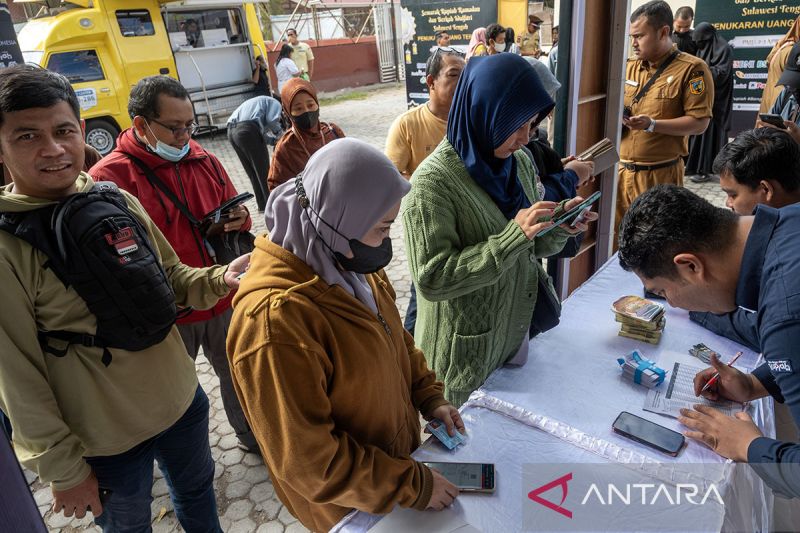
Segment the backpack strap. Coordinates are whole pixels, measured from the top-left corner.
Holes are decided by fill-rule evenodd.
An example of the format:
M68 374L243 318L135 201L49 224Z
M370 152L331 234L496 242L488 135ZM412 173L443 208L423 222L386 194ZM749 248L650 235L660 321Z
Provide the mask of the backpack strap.
M155 173L150 167L145 164L142 160L131 154L126 152L119 152L126 156L140 168L150 184L161 192L172 202L191 223L194 227L200 228L200 223L194 215L190 211L187 205L183 203Z
M112 356L106 345L94 335L58 330L60 331L39 331L37 335L40 346L43 352L48 353L56 357L64 357L68 352L70 346L76 344L88 347L94 347L103 348L103 354L100 360L107 368L112 360ZM49 343L50 338L66 343L63 349L56 348Z

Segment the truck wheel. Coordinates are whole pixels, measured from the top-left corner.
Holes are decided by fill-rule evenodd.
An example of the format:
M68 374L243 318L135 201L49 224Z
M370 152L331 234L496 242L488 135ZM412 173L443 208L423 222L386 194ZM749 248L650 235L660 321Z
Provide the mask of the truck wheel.
M105 120L99 119L87 121L86 128L86 143L96 149L101 155L105 156L114 149L116 138L119 132L116 126Z

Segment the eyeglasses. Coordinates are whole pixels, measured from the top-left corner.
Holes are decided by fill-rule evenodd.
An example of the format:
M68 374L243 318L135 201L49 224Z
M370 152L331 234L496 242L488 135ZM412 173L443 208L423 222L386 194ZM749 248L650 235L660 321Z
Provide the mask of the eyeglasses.
M153 122L170 131L171 131L174 137L177 138L187 133L191 136L195 134L199 127L198 123L192 123L189 127L184 127L174 128L158 121L152 118L146 120Z

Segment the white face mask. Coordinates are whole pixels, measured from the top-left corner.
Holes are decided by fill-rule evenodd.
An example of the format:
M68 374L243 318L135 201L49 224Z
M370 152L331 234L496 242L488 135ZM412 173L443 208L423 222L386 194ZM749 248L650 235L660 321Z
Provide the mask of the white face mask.
M507 42L499 43L495 42L494 44L494 48L496 52L506 52Z

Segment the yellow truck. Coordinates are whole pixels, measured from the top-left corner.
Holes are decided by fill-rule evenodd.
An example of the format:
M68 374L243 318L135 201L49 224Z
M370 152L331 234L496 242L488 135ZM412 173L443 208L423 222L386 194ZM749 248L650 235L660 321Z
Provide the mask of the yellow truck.
M266 49L253 2L222 0L77 0L58 2L50 1L42 3L40 12L23 27L17 36L26 62L37 64L66 76L78 95L82 117L86 122L86 141L104 155L113 149L118 133L132 124L127 109L130 89L143 77L162 73L177 78L190 93L198 123L203 127L223 127L228 117L239 104L259 92L252 79L256 55L266 56Z

